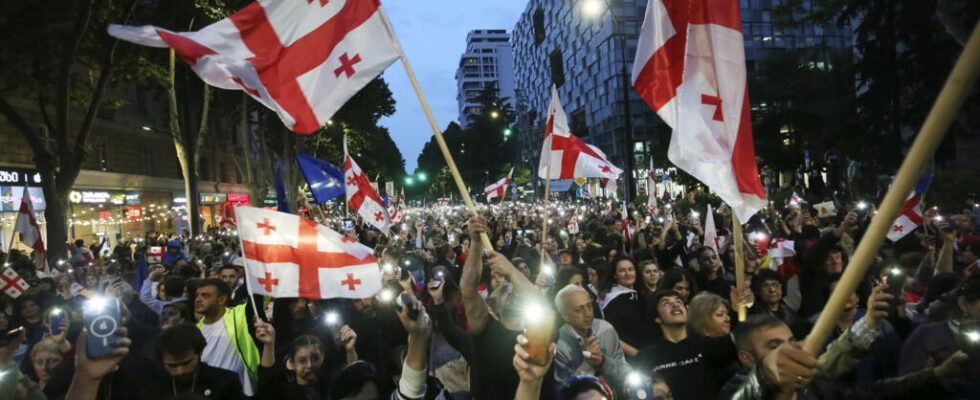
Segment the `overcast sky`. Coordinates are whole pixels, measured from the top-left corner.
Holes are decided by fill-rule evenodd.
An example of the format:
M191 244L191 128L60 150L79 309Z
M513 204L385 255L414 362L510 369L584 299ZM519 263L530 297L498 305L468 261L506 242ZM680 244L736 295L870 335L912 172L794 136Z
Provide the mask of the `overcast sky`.
M458 118L455 73L461 55L465 49L466 33L476 29L505 29L510 32L527 5L527 0L388 0L382 2L397 34L441 130ZM392 137L405 159L407 172L412 173L416 166L418 157L424 145L432 137L432 131L401 63L397 61L382 75L390 86L396 101L396 112L393 116L382 119L381 124L389 128Z

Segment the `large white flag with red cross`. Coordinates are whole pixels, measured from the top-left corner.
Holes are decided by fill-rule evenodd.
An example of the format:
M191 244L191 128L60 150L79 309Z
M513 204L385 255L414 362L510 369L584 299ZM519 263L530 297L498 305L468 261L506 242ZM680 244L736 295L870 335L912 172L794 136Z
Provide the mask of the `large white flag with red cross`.
M606 156L599 148L587 144L572 134L568 124L568 119L559 99L556 87L552 85L552 98L548 111L545 136L539 161L538 174L541 179L570 179L582 177L590 177L605 178L613 181L623 172L607 160Z
M345 135L344 142L344 173L346 196L349 206L361 216L363 222L377 229L385 234L391 224L391 218L380 197L368 178L348 152L347 144Z
M29 289L30 285L16 272L11 268L9 267L4 269L2 274L0 274L0 291L8 295L13 298L17 298L18 297Z
M402 50L378 0L258 0L228 17L195 32L175 32L153 26L130 26L110 25L109 34L124 40L152 47L171 47L207 84L226 89L243 90L256 100L278 113L284 124L295 132L308 134L317 131L351 97L402 55Z
M381 288L381 273L376 259L369 248L320 224L297 215L259 208L240 206L235 208L239 235L241 239L249 287L253 293L275 297L299 297L313 299L338 298L365 298L376 294Z
M673 130L668 151L669 159L676 165L700 180L727 202L742 222L746 221L760 209L766 206L766 196L758 174L753 145L746 78L745 57L738 0L648 0L645 18L637 45L637 51L632 74L633 85L640 95Z
M488 203L492 198L499 197L503 197L506 191L507 186L510 184L512 176L513 168L512 168L506 177L501 179L496 182L485 188L485 192Z
M48 274L48 265L43 240L39 226L34 216L34 211L33 202L29 193L28 187L25 185L17 217L14 228L14 231L20 234L21 241L27 246L33 248L36 270L43 274Z

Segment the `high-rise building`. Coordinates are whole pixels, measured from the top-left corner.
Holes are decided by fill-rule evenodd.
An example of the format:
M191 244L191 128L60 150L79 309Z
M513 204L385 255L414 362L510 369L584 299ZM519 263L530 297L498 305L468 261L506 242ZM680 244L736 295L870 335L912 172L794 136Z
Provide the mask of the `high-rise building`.
M550 96L550 87L554 84L557 88L574 134L596 145L606 153L614 164L626 168L626 154L632 153L635 166L647 165L647 154L655 148L668 146L670 130L630 86L632 66L648 0L597 1L598 7L585 7L590 0L530 0L512 32L518 117L515 127L521 161L532 170L536 169ZM760 63L770 52L802 47L825 48L850 48L852 43L850 26L806 24L794 24L793 28L782 28L770 13L780 0L740 0L748 73L752 74ZM824 67L820 61L814 61L814 67ZM631 130L632 139L627 139L627 127ZM627 109L630 115L628 125L626 114Z
M458 122L464 129L471 122L471 118L481 112L478 96L485 87L495 84L499 91L499 98L508 98L512 104L514 100L514 61L509 36L506 30L473 30L468 33L466 51L461 56L456 75L456 79L458 88L457 97L459 111Z
M770 54L794 49L818 49L822 51L807 55L812 68L830 68L830 52L843 49L851 50L853 46L853 33L849 20L842 24L819 24L805 20L798 14L793 17L799 20L791 24L781 23L789 18L786 14L788 10L779 10L780 0L740 0L740 10L746 58L746 67L748 74L758 71L759 64ZM809 11L819 6L819 2L803 1L799 6Z

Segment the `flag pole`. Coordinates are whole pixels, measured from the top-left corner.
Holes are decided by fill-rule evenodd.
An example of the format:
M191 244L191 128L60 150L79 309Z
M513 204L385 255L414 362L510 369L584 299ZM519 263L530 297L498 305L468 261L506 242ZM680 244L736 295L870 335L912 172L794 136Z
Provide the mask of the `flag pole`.
M257 307L255 303L255 296L252 290L251 285L251 278L247 264L249 259L245 257L244 251L245 247L241 235L238 235L239 239L240 249L242 249L243 266L243 270L245 275L245 282L246 288L248 295L246 302L251 303L253 311L255 315L258 320L263 320L260 316ZM237 212L233 211L233 213L237 216ZM305 192L303 195L305 201Z
M745 285L744 249L744 240L741 223L735 212L732 212L735 256L735 266L736 288L739 297ZM744 322L747 315L745 305L737 304L738 322ZM713 218L712 214L705 217L708 218Z
M450 170L451 174L464 203L469 211L477 215L479 215L470 197L451 154L430 108L407 58L402 50L400 59L410 80L431 127L438 145ZM383 7L379 6L378 10L390 32L400 49L402 48L400 41L392 28L386 13ZM486 233L480 233L480 237L485 249L490 250L494 249Z
M980 24L977 24L913 143L881 205L878 213L873 219L857 248L841 279L804 344L804 349L811 354L817 355L848 300L864 276L868 267L909 194L915 186L926 165L932 157L974 85L980 72Z
M550 216L549 206L550 192L550 177L551 165L549 161L546 168L546 182L544 196L544 205L545 215L543 219L543 224L541 244L541 258L540 263L543 267L547 253L545 248L548 226L548 220Z

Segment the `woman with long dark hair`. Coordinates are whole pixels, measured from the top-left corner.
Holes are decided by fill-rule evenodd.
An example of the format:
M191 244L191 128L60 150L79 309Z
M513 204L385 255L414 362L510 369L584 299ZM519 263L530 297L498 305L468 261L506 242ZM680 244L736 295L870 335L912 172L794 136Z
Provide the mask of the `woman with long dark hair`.
M598 302L606 321L613 325L619 335L624 352L629 356L635 356L646 344L643 339L644 333L644 318L640 318L645 310L645 298L636 290L637 282L637 276L636 265L632 258L625 256L618 256L613 259L605 273L600 277Z

